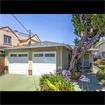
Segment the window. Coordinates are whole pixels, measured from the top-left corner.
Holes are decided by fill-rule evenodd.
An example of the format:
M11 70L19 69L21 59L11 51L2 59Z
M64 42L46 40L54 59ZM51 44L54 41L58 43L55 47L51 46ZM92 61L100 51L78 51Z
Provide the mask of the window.
M68 60L70 60L70 54L68 54Z
M17 57L17 54L10 54L10 57Z
M45 54L45 57L55 57L55 54Z
M27 54L18 54L18 57L27 57L29 55Z
M43 54L34 54L34 57L43 57Z
M6 43L10 44L11 42L11 37L4 35L4 43Z

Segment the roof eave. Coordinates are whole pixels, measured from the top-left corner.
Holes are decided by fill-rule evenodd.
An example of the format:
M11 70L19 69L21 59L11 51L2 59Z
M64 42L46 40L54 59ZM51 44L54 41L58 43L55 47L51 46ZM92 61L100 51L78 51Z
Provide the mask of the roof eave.
M6 48L3 50L15 50L22 49L35 48L41 48L48 47L52 47L63 46L69 49L69 50L73 50L67 45L54 45L50 46L52 45L48 45L46 46L30 46L32 47L28 46L30 47L18 48L14 48L16 47L10 48Z

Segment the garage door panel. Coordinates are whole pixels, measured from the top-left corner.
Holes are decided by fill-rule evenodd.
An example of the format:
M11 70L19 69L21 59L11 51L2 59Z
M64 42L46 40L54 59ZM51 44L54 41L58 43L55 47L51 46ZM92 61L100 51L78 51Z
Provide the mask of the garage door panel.
M56 52L42 52L44 53L40 52L33 52L32 56L33 58L32 57L33 62L32 66L32 70L33 74L32 72L33 75L38 75L49 74L51 71L53 74L55 69L56 71ZM39 54L43 54L43 56L37 57L38 55ZM34 54L38 54L37 55L34 56Z
M18 71L11 70L9 73L12 74L27 74L26 70Z
M23 52L25 53L22 52L18 53L14 52L16 53L9 53L9 73L12 74L21 74L28 75L28 52ZM16 55L17 55L17 56L16 57Z

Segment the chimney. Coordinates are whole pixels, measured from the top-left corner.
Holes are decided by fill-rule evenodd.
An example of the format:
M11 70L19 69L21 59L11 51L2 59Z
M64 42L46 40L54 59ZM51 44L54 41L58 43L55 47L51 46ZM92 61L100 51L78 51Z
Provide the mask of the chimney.
M16 30L14 32L18 37L18 31Z

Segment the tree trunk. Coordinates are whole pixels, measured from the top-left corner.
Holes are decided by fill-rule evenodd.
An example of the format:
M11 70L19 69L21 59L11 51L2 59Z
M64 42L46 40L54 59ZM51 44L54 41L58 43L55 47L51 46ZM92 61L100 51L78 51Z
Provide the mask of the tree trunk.
M96 35L88 42L87 39L88 41L88 37L91 35L86 35L86 33L84 33L83 32L84 36L79 43L75 46L73 51L72 54L72 58L70 64L70 69L69 67L70 72L72 69L74 72L74 67L78 59L79 59L86 53L88 49L90 49L92 45L98 41L100 37L100 30L98 30ZM84 46L84 42L86 42L87 40L86 46L85 44ZM82 46L83 48L81 51Z

